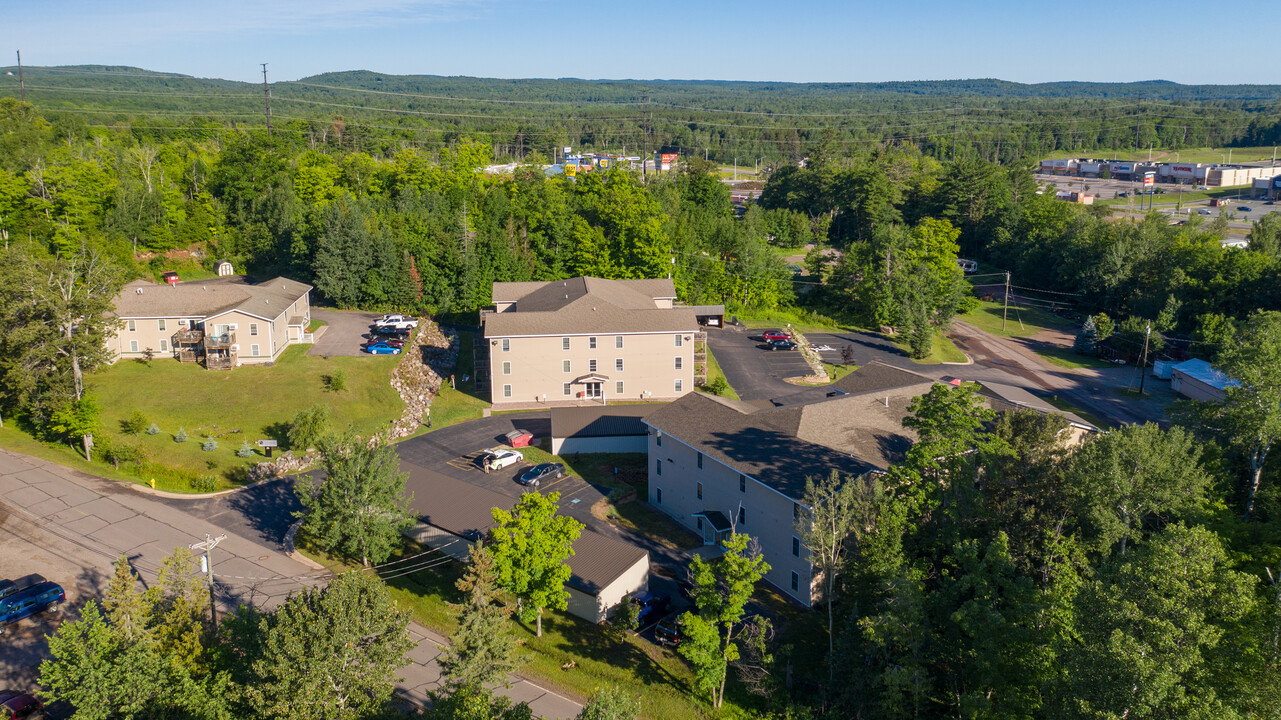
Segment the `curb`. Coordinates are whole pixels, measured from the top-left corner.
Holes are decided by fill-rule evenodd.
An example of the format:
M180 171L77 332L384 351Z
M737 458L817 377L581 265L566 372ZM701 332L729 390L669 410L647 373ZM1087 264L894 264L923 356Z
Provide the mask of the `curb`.
M297 551L294 544L294 537L304 520L299 519L292 524L288 530L282 542L286 555L296 561L313 569L320 570L328 570L328 568L298 552Z
M171 499L209 499L229 495L247 490L263 484L283 479L291 476L283 475L263 479L238 487L211 493L178 493L154 489L147 485L133 482L122 483L118 481L109 481L124 485L144 494Z

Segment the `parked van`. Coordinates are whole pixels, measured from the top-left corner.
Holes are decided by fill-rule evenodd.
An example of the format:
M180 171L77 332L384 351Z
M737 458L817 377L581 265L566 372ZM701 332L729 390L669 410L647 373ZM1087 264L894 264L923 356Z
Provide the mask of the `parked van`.
M62 587L56 583L41 579L41 581L0 598L0 634L4 633L9 625L15 624L20 620L42 612L57 613L65 601L65 594Z

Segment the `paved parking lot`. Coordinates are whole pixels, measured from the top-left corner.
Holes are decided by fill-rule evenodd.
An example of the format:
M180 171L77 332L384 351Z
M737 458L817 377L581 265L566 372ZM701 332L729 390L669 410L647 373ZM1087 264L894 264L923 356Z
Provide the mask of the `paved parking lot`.
M312 318L328 323L324 332L307 354L317 356L358 356L363 354L359 347L367 338L370 326L380 315L376 313L371 313L327 310L312 308Z

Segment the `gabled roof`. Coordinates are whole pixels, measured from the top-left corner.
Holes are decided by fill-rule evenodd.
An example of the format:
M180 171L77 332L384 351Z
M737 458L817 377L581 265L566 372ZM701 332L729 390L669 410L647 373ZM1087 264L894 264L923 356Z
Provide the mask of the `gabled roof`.
M656 408L652 405L623 405L617 406L558 407L551 410L551 433L553 438L582 437L604 437L646 435L648 431L642 420L645 416Z
M484 315L485 337L507 337L537 335L648 332L694 332L697 328L697 320L692 309L686 307L658 308L655 300L674 298L675 292L671 279L647 280L610 280L585 277L541 283L494 283L493 298L496 303L515 303L512 308Z
M877 391L930 381L926 376L874 360L830 385L831 388L852 394Z
M1004 384L982 381L980 393L990 398L992 409L1000 411L1010 409L1028 409L1047 414L1059 413L1063 415L1073 424L1082 428L1094 431L1100 430L1094 424L1071 412L1060 410L1023 388Z
M117 318L206 318L237 311L273 320L313 289L310 285L281 277L259 283L250 283L245 276L228 276L162 286L142 279L127 284L116 298L114 305Z

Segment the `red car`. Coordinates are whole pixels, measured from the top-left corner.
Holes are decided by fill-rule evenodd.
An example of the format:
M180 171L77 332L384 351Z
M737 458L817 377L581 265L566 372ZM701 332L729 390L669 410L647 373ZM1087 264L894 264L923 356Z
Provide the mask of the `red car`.
M7 690L0 692L0 720L20 720L37 716L42 713L43 707L39 700L30 695Z
M766 343L776 340L787 340L791 337L786 333L780 330L770 330L763 333L762 338Z

